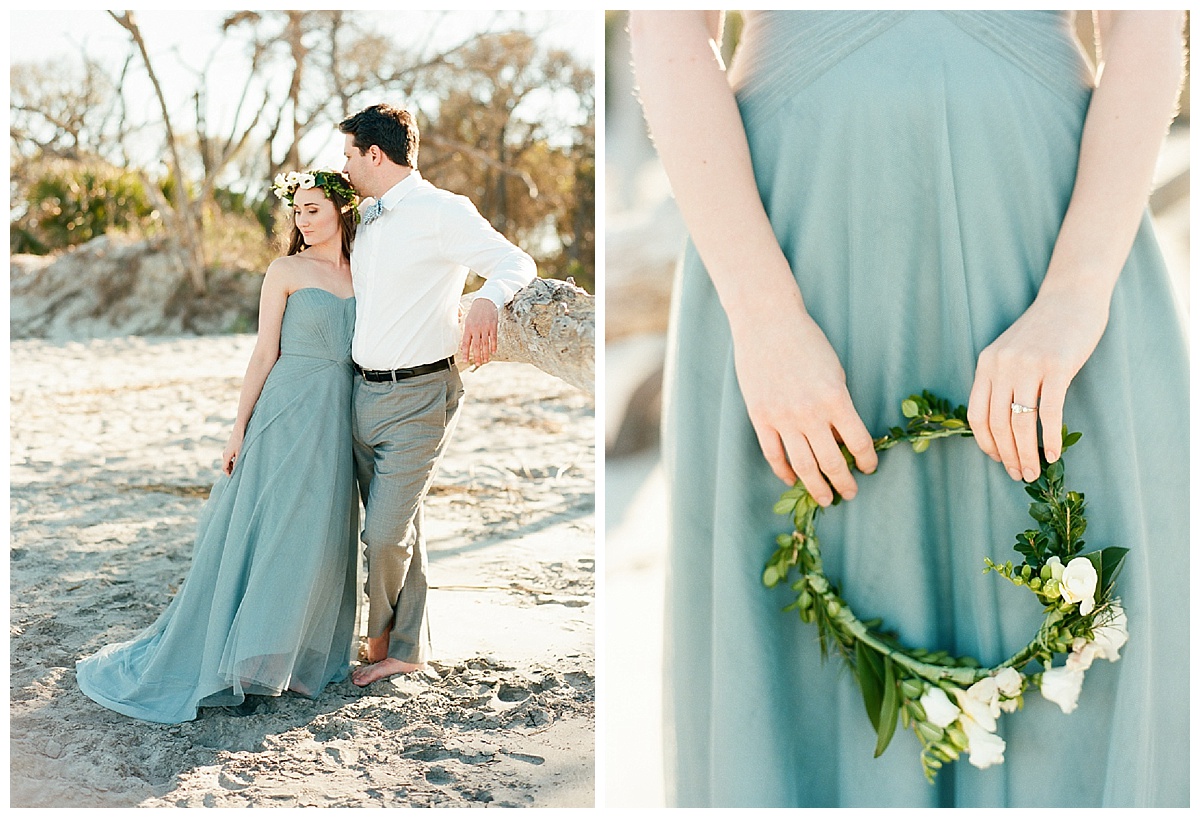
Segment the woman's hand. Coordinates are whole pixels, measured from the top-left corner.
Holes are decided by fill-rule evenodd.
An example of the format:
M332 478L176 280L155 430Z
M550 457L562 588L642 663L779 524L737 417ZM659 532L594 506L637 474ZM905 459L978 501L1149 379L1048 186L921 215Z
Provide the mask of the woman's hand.
M1142 219L1163 134L1174 115L1183 63L1182 11L1103 11L1096 13L1103 64L1084 124L1074 187L1039 294L1026 313L980 354L967 415L981 449L1003 463L1014 480L1034 481L1041 470L1037 450L1037 415L1041 416L1042 438L1047 462L1055 462L1061 454L1062 413L1067 387L1093 352L1107 325L1110 299ZM1038 412L1013 413L1012 403L1037 408Z
M244 434L243 430L235 428L230 437L222 454L222 471L227 476L231 476L235 466L236 461L242 446Z
M1054 462L1061 456L1063 411L1067 388L1097 346L1108 321L1108 293L1099 287L1090 292L1050 286L1048 280L1033 303L1015 323L980 353L968 408L968 419L980 448L995 460L1002 462L1013 480L1035 481L1040 473L1036 419L1040 416L1046 462ZM1034 412L1015 412L1013 404L1036 408Z
M777 477L791 485L798 477L820 506L828 506L833 499L831 484L844 499L853 499L858 488L837 443L844 442L862 472L872 473L878 462L871 437L852 404L842 366L822 330L805 311L766 309L753 324L734 336L735 365L739 383L762 451Z

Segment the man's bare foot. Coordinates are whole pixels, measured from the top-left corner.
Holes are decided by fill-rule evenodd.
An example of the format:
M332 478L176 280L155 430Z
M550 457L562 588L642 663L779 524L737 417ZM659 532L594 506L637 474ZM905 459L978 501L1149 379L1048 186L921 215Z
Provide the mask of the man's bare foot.
M376 681L382 680L400 674L405 674L425 671L425 665L406 662L386 656L383 660L367 666L358 668L352 673L351 678L352 683L360 687L364 687Z
M377 663L387 658L390 639L390 630L385 630L379 637L367 637L367 661L371 663Z

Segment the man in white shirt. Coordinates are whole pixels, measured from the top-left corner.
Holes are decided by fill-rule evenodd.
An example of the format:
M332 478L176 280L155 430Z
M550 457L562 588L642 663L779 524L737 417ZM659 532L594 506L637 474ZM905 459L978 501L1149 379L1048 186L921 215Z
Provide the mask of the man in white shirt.
M496 350L498 310L537 275L533 260L489 225L468 199L437 188L422 178L417 169L419 134L411 113L388 105L374 105L338 123L345 136L345 171L358 194L375 200L364 208L350 259L357 310L352 354L356 370L354 406L355 461L366 514L362 537L367 558L368 665L355 670L351 680L360 687L395 674L422 670L428 656L426 553L421 530L424 498L457 418L462 388L454 358L455 351L470 363L485 363ZM467 315L459 342L458 306L469 268L487 279Z

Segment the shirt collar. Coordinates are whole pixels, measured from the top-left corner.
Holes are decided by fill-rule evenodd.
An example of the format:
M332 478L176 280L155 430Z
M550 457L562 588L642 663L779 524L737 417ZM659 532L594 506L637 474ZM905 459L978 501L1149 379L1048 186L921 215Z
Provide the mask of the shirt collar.
M414 168L407 177L393 186L378 199L383 208L389 211L416 187L423 180L419 172Z

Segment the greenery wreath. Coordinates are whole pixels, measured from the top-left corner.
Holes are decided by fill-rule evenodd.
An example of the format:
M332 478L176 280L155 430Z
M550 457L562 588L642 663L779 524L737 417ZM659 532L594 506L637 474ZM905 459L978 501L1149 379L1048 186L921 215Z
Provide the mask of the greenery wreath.
M882 620L860 621L823 572L816 522L821 508L798 481L775 505L775 513L791 515L795 531L777 537L778 547L767 563L761 580L768 588L789 580L794 568L798 577L790 585L798 597L783 610L796 611L804 622L816 624L823 659L836 650L856 676L868 716L877 734L875 757L882 754L892 739L898 719L915 732L922 745L921 763L930 784L943 764L956 760L965 750L972 764L982 769L1004 761L1005 740L995 733L999 716L1022 708L1024 691L1033 686L1068 714L1076 708L1085 672L1099 656L1116 662L1127 637L1126 616L1115 593L1115 581L1128 549L1112 546L1080 555L1086 523L1084 494L1065 489L1063 460L1048 464L1043 457L1041 475L1024 489L1033 499L1029 512L1039 526L1017 535L1015 549L1024 559L1022 565L998 564L985 557L985 573L992 571L1031 591L1044 606L1044 620L1027 646L994 667L983 668L976 659L902 646L896 633L883 629ZM955 407L927 391L903 401L901 409L908 421L907 428L894 427L873 443L878 452L906 442L919 454L938 438L971 435L964 406ZM1063 452L1081 438L1063 427ZM1065 664L1054 666L1053 659L1066 653ZM854 458L842 447L849 464ZM1040 668L1026 670L1035 660Z
M294 204L294 197L297 190L318 187L327 193L335 192L349 203L343 206L342 212L352 208L355 212L355 218L358 219L357 205L358 198L347 177L339 171L328 169L307 171L293 171L286 174L277 174L273 181L272 190L276 197L290 206Z

